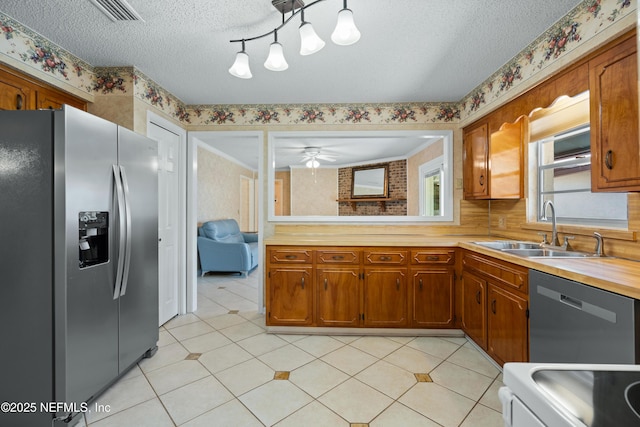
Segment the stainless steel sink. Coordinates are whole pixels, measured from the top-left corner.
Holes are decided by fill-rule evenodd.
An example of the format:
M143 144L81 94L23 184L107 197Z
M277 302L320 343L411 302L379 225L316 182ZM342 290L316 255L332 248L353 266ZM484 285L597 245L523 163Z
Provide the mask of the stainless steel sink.
M531 242L519 241L489 241L487 242L474 242L474 243L484 247L500 250L515 249L533 249L540 248L540 244Z
M537 249L502 249L503 252L512 254L524 257L549 257L578 258L593 257L594 255L587 253L572 251L559 250L543 248L538 247Z

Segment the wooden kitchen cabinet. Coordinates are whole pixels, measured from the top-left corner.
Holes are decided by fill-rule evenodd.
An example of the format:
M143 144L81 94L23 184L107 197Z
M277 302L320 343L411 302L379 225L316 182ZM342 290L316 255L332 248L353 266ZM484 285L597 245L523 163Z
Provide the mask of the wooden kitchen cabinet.
M87 102L72 95L70 95L54 87L36 80L32 77L6 66L0 64L0 110L24 110L45 109L49 108L58 109L64 104L70 105L83 111L87 111Z
M640 141L638 127L638 75L637 50L635 34L590 61L589 62L590 115L591 129L592 179L592 191L640 191Z
M267 273L266 284L267 326L282 326L363 327L396 328L400 327L433 328L454 328L453 295L455 259L455 250L438 248L370 247L339 247L267 246Z
M487 303L488 313L488 353L501 365L507 362L528 362L528 304L527 300L511 292L494 285L489 284Z
M314 286L312 272L312 268L303 266L270 267L267 276L268 283L267 306L267 319L270 325L304 326L313 324Z
M501 365L507 362L527 362L529 341L528 326L528 269L524 267L486 256L470 252L464 252L463 259L462 309L462 327L466 334L471 338Z
M463 184L464 190L464 198L468 200L477 199L519 199L524 197L524 180L523 176L524 164L523 148L528 129L526 116L522 116L512 123L504 123L496 132L491 132L487 122L464 130Z
M411 251L411 259L409 297L410 303L411 323L412 327L435 328L453 328L455 319L454 307L455 263L455 251L438 249L420 249Z
M462 293L461 297L462 301L462 305L461 322L463 331L481 347L485 350L487 349L487 313L486 309L487 287L487 281L468 271L463 271L462 280Z
M323 248L315 251L315 257L317 269L316 278L317 288L316 292L317 300L317 326L354 327L361 326L362 301L360 257L362 252L355 248Z
M267 323L274 325L303 326L312 325L314 318L314 285L312 268L312 251L301 248L291 247L277 247L269 250L268 255L266 304L267 314Z
M465 129L463 140L464 149L463 160L463 191L465 199L484 199L489 198L488 173L489 175L489 144L488 123L483 123L469 130Z
M363 305L363 325L370 327L408 327L408 314L407 285L407 269L402 267L366 267L364 272Z

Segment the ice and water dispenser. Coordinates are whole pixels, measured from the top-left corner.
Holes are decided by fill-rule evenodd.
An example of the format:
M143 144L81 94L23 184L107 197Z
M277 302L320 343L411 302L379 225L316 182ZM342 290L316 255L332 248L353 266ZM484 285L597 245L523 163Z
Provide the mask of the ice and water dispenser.
M109 258L109 252L108 241L109 231L108 212L85 211L87 212L80 212L78 216L79 246L79 267L84 268L108 262Z

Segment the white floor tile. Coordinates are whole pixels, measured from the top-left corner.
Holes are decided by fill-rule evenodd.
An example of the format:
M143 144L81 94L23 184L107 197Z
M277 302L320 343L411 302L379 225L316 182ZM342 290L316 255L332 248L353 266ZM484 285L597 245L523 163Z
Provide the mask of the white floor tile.
M378 359L369 354L350 346L345 346L324 356L321 359L325 362L350 375L354 375L376 362Z
M493 381L492 379L469 369L445 361L430 373L430 375L434 382L460 394L476 401L480 399L487 390Z
M370 427L439 427L439 424L411 409L397 402L396 402L384 411L370 423Z
M182 425L181 427L227 427L231 426L254 427L264 427L262 423L241 403L236 398Z
M347 380L349 376L343 372L335 368L320 360L315 360L291 372L289 380L293 383L312 396L316 398L330 390L339 384Z
M232 344L212 350L201 355L198 361L206 367L210 372L215 374L252 358L253 356L233 342Z
M210 372L205 369L198 361L192 360L183 360L183 361L155 370L147 374L147 378L158 395L161 395L175 389L210 375Z
M370 354L378 358L383 358L396 350L402 346L402 344L385 337L366 336L350 343L351 346Z
M258 359L266 364L276 371L292 371L299 367L304 365L314 360L313 356L307 353L291 344L285 346L259 356Z
M417 384L401 397L398 401L408 407L438 423L446 427L460 426L460 424L475 405L474 401L434 383L423 382Z
M383 393L392 398L396 399L403 394L410 388L415 385L417 381L414 374L385 361L382 359L356 375L355 378Z
M372 420L393 403L392 399L369 386L353 378L344 382L318 398L318 401L351 423L368 423Z
M317 401L313 401L275 425L278 427L338 427L349 427L350 424L342 418Z
M211 376L209 376L191 383L160 396L161 401L175 423L179 425L196 417L224 403L234 399L234 397L218 380Z
M500 427L504 426L504 422L501 413L493 410L482 405L476 405L461 425L461 427Z
M253 358L217 373L215 375L235 396L239 396L270 381L274 378L275 371L257 359Z
M293 344L316 357L322 357L322 356L344 346L345 344L331 337L319 335L313 335L297 341Z
M412 373L428 373L441 363L443 360L436 357L415 349L405 346L388 355L384 360Z
M417 337L406 345L406 346L419 350L437 357L441 359L445 359L452 355L455 351L459 349L461 345L436 337Z
M184 340L180 343L191 353L204 353L230 344L233 342L217 331L216 331Z
M290 382L285 380L274 380L259 387L239 397L239 399L261 422L268 426L272 425L288 416L312 401L312 397L305 393Z
M93 404L89 405L90 411L85 414L88 423L92 423L127 409L141 403L155 398L156 394L144 375L140 375L129 379L123 379L119 381L98 397ZM108 411L104 410L94 411L90 409L96 408L96 404L101 408L108 408Z

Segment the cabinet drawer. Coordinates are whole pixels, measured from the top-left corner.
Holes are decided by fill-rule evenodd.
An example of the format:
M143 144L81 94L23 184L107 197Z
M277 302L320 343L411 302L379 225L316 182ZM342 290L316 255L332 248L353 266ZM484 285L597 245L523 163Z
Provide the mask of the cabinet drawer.
M407 257L408 251L404 250L388 250L364 250L364 263L367 265L405 265L407 261Z
M308 250L296 248L279 248L277 249L269 249L269 262L279 264L312 264L313 260L312 256L313 252L312 250Z
M317 264L341 264L356 265L360 263L360 250L343 248L341 249L323 249L317 250L315 258Z
M411 264L426 264L449 265L453 265L455 262L455 250L431 249L417 249L411 251Z
M484 276L508 288L514 289L526 294L528 293L528 268L509 263L492 258L480 256L474 254L466 253L463 259L463 268L474 270Z

